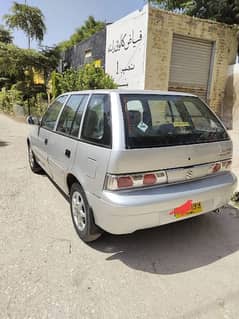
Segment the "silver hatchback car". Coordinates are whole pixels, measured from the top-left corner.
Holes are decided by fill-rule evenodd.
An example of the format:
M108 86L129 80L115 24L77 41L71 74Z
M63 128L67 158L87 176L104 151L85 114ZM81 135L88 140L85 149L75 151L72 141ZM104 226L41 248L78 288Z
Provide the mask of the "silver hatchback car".
M58 97L49 107L40 122L29 117L29 123L34 124L27 140L30 166L33 172L45 171L56 184L69 196L73 223L78 234L86 242L96 240L104 230L114 234L130 233L140 229L148 228L181 220L216 210L228 203L237 183L235 175L231 172L232 144L224 126L212 111L196 96L173 92L110 90L68 92Z

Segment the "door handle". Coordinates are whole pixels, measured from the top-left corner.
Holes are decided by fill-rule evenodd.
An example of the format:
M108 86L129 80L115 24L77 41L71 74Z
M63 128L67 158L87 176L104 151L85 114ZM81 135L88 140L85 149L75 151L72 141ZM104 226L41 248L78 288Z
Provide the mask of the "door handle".
M71 151L68 149L65 150L65 154L69 159L71 155Z
M45 145L49 144L48 143L48 139L46 137L44 141Z

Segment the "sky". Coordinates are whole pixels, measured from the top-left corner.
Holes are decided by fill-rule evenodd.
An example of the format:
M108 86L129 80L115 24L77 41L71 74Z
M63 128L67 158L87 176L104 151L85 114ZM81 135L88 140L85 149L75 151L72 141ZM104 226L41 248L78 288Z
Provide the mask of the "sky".
M144 6L146 0L123 0L119 1L111 0L26 0L27 4L33 6L40 8L45 17L45 23L47 28L47 32L42 43L43 45L52 46L64 40L67 40L74 33L75 29L81 26L88 17L89 15L93 15L95 19L107 22L113 22L133 11L140 9ZM0 0L0 24L4 24L3 15L9 13L13 2L12 0ZM23 48L27 48L27 38L21 31L14 31L13 34L15 44ZM32 47L37 49L37 43L32 42ZM20 3L24 3L25 0L16 0Z

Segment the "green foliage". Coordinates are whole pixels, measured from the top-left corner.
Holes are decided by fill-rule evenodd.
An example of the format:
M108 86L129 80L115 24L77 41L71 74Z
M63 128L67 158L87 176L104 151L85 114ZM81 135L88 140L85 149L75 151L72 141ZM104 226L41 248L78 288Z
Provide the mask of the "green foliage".
M39 71L39 72L43 71L46 77L47 74L52 71L52 60L43 54L34 50L26 49L21 49L11 44L6 44L0 43L0 73L2 80L9 79L9 83L2 81L6 88L1 95L2 97L2 109L8 113L12 113L13 102L12 97L15 91L21 95L20 104L24 106L29 103L29 107L38 115L42 111L40 106L36 107L36 100L39 92L46 92L46 88L45 85L38 85L34 84L34 72ZM7 90L7 88L11 87L10 83L13 84L13 89Z
M45 77L55 68L58 62L57 57L52 55L48 56L45 52L41 53L34 50L28 49L22 49L15 46L11 44L0 43L0 75L7 77L14 77L16 81L20 81L25 79L27 77L27 73L31 73L33 68L37 71L44 72Z
M4 26L0 25L0 42L7 44L13 43L12 42L12 40L13 38L10 31L4 28Z
M35 116L41 117L45 111L47 107L48 103L47 104L46 94L42 93L39 93L32 97L28 99L24 99L22 92L16 89L16 86L13 86L12 89L8 90L4 87L0 92L0 111L1 111L8 114L13 114L13 111L14 105L18 105L22 106L26 115L29 113L29 109L30 109L30 113Z
M60 82L62 77L61 73L57 73L56 71L53 71L51 74L49 89L50 92L53 97L55 97L59 95L60 95L61 91L60 90L60 86L59 82Z
M15 89L8 90L5 88L3 88L0 92L0 110L6 113L11 114L13 113L13 108L14 104L22 104L22 97L21 92Z
M82 41L87 39L91 36L97 32L101 31L105 27L105 23L100 21L96 21L93 16L89 16L87 20L84 23L82 27L78 28L75 32L70 38L69 40L61 42L58 46L59 47L61 51L63 51L69 48Z
M177 0L149 0L148 2L157 6L162 9L172 11L178 11L185 10L192 2L193 1Z
M46 99L46 94L42 93L38 93L35 97L31 97L30 99L23 101L24 111L25 114L28 115L30 114L31 115L39 117L39 118L42 117L46 110L48 106L47 97Z
M41 41L43 40L44 34L46 31L46 27L44 23L44 17L40 9L36 7L29 6L25 4L21 4L16 2L14 2L11 8L11 14L5 15L4 18L9 28L14 29L19 29L23 31L27 35L28 39L28 46L30 49L30 40L35 39Z
M209 19L228 24L230 25L235 24L239 24L239 0L197 0L193 1L173 0L164 1L166 0L150 0L149 2L153 4L158 5L160 8L172 11L180 12L180 11L186 14L197 17L202 18Z
M11 33L7 30L0 26L0 87L2 90L0 93L0 107L4 112L13 113L13 104L18 104L22 105L28 114L31 108L31 113L37 115L41 115L47 104L46 99L46 88L45 84L34 84L46 82L49 75L57 66L60 56L59 49L45 49L40 52L28 49L22 49L12 44L12 40ZM46 30L44 22L44 17L40 9L15 2L11 9L11 14L4 16L7 26L12 29L21 29L27 34L30 48L30 40L34 39L42 41ZM34 82L37 77L38 82ZM44 93L44 99L42 95Z
M235 24L239 24L239 1L237 0L198 0L196 1L191 1L190 5L188 7L188 14L201 18L210 19L215 20L219 22L225 23L230 25Z
M73 69L69 69L62 73L63 74L57 73L56 76L56 85L55 91L57 94L58 95L64 92L66 92L78 90L80 89L79 86L78 77L79 79L79 72Z
M102 67L96 67L93 62L92 64L86 64L79 72L79 78L78 80L79 86L81 90L96 89L113 89L117 87L113 80L109 75L105 73Z
M53 97L55 97L60 94L66 92L80 90L103 89L113 89L117 87L113 80L109 75L105 73L102 67L96 67L93 62L92 64L86 64L82 69L78 70L68 69L63 73L59 73L53 72L51 78L52 89L52 93Z
M45 51L41 53L34 50L19 48L11 44L0 43L0 87L6 86L4 87L9 90L14 83L14 89L21 93L22 97L22 106L25 100L29 101L31 109L35 110L34 104L39 92L46 92L46 88L44 84L40 84L36 85L34 82L34 72L39 72L44 75L45 83L48 76L57 65L57 54L54 52ZM3 100L3 105L9 102L9 113L12 108L9 95L8 93L6 97ZM41 112L41 107L38 112L36 109L37 114ZM6 105L2 107L6 110ZM6 95L2 94L3 98Z
M47 64L43 65L50 71L56 69L59 64L60 57L60 52L59 48L55 47L53 48L46 48L42 49L40 53L46 58Z

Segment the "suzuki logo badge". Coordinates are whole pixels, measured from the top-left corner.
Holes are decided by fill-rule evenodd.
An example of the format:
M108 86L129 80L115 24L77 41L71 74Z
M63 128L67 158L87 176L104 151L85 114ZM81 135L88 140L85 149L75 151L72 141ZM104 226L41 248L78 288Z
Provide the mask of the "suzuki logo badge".
M194 170L190 169L186 172L186 179L188 180L193 178L193 171Z

